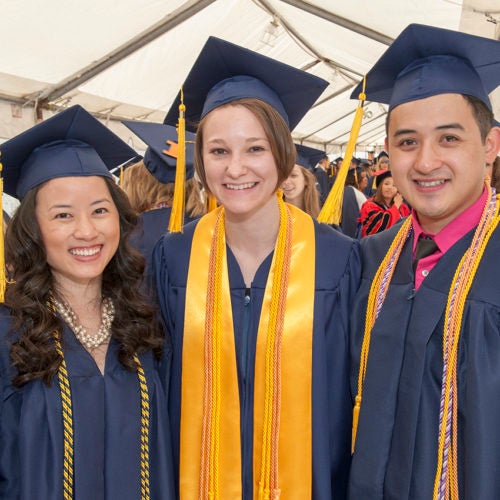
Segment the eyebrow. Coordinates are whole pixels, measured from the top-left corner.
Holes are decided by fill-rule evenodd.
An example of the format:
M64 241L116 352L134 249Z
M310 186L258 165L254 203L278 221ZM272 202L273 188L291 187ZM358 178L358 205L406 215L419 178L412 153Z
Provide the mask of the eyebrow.
M103 203L111 203L111 200L107 198L104 198L93 201L90 205L92 206L97 205ZM60 204L58 205L54 205L49 207L49 210L56 209L66 208L70 208L73 206L69 204Z
M435 127L435 130L451 130L455 129L463 131L465 131L465 128L459 123L448 123L450 124L445 124ZM417 133L417 131L413 129L401 129L396 131L393 135L393 137L397 137L403 135L415 133Z

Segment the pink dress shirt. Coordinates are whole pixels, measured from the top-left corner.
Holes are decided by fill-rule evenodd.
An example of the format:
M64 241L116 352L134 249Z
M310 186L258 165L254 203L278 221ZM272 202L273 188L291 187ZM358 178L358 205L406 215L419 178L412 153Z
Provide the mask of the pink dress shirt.
M422 282L438 262L445 252L470 231L479 223L487 198L487 190L484 189L482 195L468 208L459 215L439 232L435 235L429 234L424 232L418 221L415 211L412 212L412 223L414 232L413 249L413 255L415 256L416 245L421 233L433 238L438 248L436 252L419 260L415 273L415 290L418 290Z

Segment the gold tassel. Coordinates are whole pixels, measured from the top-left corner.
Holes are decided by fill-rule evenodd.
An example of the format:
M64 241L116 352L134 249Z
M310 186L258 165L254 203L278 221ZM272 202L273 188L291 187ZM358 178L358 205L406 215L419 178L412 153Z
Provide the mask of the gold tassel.
M3 201L3 175L2 177L3 166L0 161L0 211L1 215L0 224L0 235L1 239L0 244L0 302L3 303L4 301L6 285L7 281L6 276L5 264L4 243L4 232Z
M184 219L185 173L186 169L185 160L186 153L185 140L185 110L186 108L183 101L183 90L181 86L180 96L181 94L181 101L179 107L178 134L178 152L176 166L176 170L173 201L169 224L169 232L182 232L184 223Z
M120 168L119 183L120 187L123 187L124 175L124 167L122 164Z
M317 219L320 222L330 224L340 224L341 218L343 197L345 182L351 161L356 145L362 121L363 104L366 99L365 89L366 79L365 75L363 82L363 89L359 96L359 102L353 122L348 143L342 164L340 168L335 181Z

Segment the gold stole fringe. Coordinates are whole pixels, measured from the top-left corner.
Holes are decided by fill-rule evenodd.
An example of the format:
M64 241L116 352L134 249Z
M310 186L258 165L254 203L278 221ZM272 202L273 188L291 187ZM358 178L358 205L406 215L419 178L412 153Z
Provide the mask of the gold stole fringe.
M254 470L254 498L268 499L284 498L290 500L311 498L312 487L312 338L315 282L315 246L314 225L311 218L291 205L286 204L286 220L291 233L289 266L285 258L282 270L276 267L277 248L274 254L264 296L258 333L256 359L254 397ZM216 241L216 224L224 224L223 206L205 215L198 223L193 238L186 294L183 358L181 416L180 493L182 500L199 498L222 499L242 498L240 423L240 410L233 325L224 234ZM280 279L278 286L286 295L277 311L278 321L270 325L270 313L273 301L277 300L275 278ZM209 280L221 280L222 297L210 297ZM223 263L211 263L218 272L208 273L211 257L218 244ZM268 332L277 333L270 347L268 340ZM277 330L280 320L283 326L281 336ZM283 286L287 275L290 286ZM278 237L277 246L283 243Z

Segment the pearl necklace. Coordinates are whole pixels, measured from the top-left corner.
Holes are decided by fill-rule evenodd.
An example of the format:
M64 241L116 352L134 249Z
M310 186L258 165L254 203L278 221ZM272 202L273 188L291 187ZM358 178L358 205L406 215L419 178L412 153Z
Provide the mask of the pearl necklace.
M115 308L113 302L110 297L105 297L102 302L102 309L101 324L96 335L90 335L84 326L78 323L76 314L67 302L62 303L53 298L54 305L64 320L74 333L79 342L86 347L86 349L91 350L98 347L102 344L108 341L111 335L111 325L115 316Z

